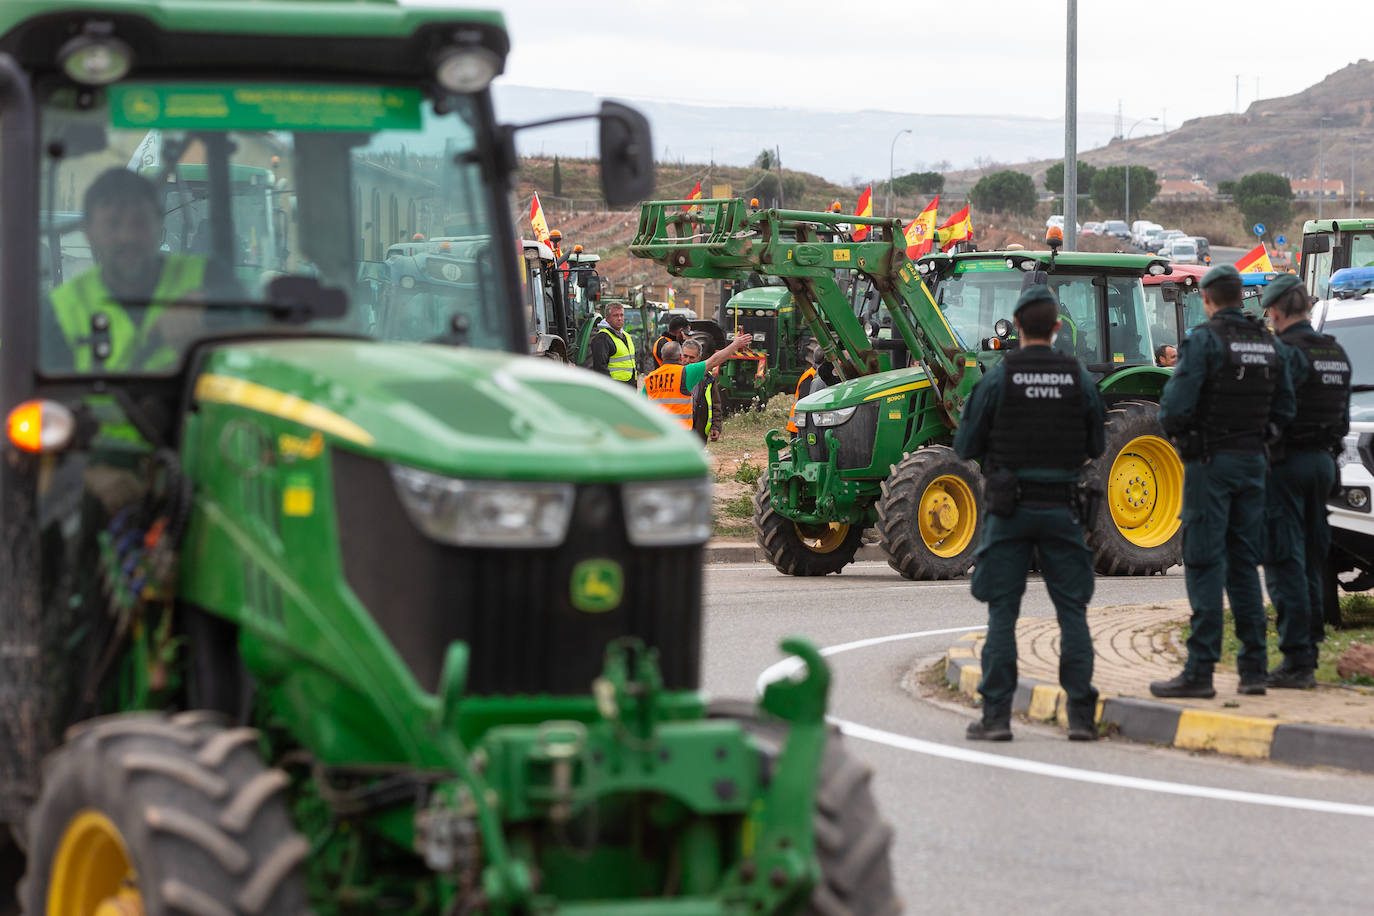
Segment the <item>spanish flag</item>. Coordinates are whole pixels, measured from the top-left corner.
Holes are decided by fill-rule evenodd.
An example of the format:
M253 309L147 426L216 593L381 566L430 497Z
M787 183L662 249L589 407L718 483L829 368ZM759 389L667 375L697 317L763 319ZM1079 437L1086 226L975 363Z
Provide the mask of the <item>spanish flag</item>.
M1262 242L1237 260L1234 265L1237 271L1242 272L1270 272L1274 270L1263 243Z
M548 226L538 197L536 192L533 196L530 213L530 220L536 239L551 248L553 247Z
M686 197L687 200L700 200L702 197L701 181L699 179L690 193ZM682 207L683 210L690 210L694 209L693 205L688 204Z
M861 194L855 211L857 216L867 218L872 217L872 188L870 184ZM850 235L855 242L866 240L872 228L865 224L856 226Z
M936 225L939 196L938 194L914 221L905 228L905 237L907 244L906 254L909 258L914 259L929 253L933 247L936 235Z
M970 209L967 205L948 219L937 231L937 241L943 251L948 251L960 242L971 238L972 232Z

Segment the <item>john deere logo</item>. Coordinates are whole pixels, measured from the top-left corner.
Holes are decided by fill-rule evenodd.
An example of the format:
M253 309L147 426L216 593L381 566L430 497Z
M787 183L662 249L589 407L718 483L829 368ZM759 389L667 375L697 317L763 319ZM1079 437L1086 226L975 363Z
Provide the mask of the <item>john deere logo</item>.
M817 441L816 434L814 433L807 433L807 439L808 445L815 445Z
M619 606L622 600L624 587L622 567L610 559L594 558L582 561L573 568L570 583L570 600L575 609L588 613L599 613L609 611Z

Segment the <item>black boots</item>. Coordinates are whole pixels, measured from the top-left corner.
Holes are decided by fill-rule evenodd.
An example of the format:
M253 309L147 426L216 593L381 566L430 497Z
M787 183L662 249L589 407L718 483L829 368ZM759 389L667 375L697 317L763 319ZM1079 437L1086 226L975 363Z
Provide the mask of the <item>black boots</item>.
M1317 685L1312 668L1303 666L1290 666L1286 660L1280 666L1269 673L1266 683L1268 687L1288 689L1302 689L1313 688Z
M971 740L1002 741L1009 741L1013 738L1010 726L1010 709L1000 710L989 710L985 709L981 720L970 724L966 731L966 739Z
M1095 720L1095 702L1085 708L1080 708L1070 705L1068 712L1068 740L1073 741L1097 741L1098 735Z
M1243 695L1262 695L1266 694L1267 676L1264 671L1254 671L1250 672L1241 672L1237 692Z
M1214 697L1216 693L1212 683L1211 673L1204 675L1198 674L1190 675L1186 670L1171 680L1151 682L1149 689L1153 696L1167 698L1201 698L1206 699Z

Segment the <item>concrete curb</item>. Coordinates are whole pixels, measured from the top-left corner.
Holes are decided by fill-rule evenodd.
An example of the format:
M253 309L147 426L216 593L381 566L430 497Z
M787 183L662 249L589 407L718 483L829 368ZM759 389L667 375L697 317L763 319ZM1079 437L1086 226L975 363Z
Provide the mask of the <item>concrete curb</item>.
M1228 755L1271 760L1303 766L1328 766L1374 774L1374 731L1221 713L1210 710L1189 708L1140 698L1120 697L1099 700L1096 721L1113 726L1117 734L1132 740L1193 750L1209 750ZM1012 709L1031 718L1067 726L1066 697L1060 686L1019 678ZM971 645L981 634L964 634L946 652L945 682L975 700L982 669Z
M768 563L767 556L754 540L738 539L712 539L705 547L704 562L708 564L745 563ZM861 546L855 557L855 561L886 561L886 555L878 544L866 544Z

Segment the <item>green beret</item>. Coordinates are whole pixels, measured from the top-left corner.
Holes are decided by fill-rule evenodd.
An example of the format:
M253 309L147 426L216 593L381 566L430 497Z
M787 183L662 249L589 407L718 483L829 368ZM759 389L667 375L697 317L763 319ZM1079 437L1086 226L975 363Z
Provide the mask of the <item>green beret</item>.
M1199 282L1199 288L1204 289L1220 279L1233 279L1237 282L1240 282L1240 274L1233 265L1226 264L1216 266L1210 269Z
M1264 287L1260 297L1261 306L1265 309L1269 308L1280 298L1292 290L1301 286L1301 282L1297 275L1285 273L1278 276Z
M1045 284L1034 284L1023 291L1017 301L1013 311L1013 316L1017 315L1024 308L1035 303L1048 300L1058 305L1058 301L1049 287Z

